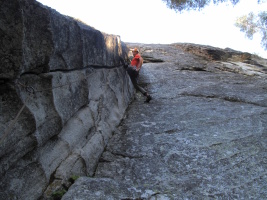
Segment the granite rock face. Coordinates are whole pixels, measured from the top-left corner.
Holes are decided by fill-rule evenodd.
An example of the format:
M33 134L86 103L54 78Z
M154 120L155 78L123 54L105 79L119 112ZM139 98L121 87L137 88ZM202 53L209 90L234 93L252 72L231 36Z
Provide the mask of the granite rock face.
M155 45L141 44L123 44L118 36L105 34L70 17L61 15L57 12L33 0L0 0L0 133L0 199L52 199L57 192L61 194L68 190L62 199L229 199L267 199L267 170L266 157L267 135L267 61L254 55L233 50L190 44ZM153 100L148 104L143 103L144 99L138 92L134 97L134 89L126 72L119 62L119 56L127 59L128 47L139 47L145 60L139 82L152 94Z
M99 161L94 177L81 177L74 183L63 197L62 200L81 199L146 199L153 200L160 199L164 200L183 199L267 199L267 87L266 60L253 55L228 49L219 49L213 47L189 44L156 45L142 44L127 44L131 47L140 47L143 57L159 61L159 63L144 63L140 76L140 83L147 88L154 99L148 104L143 103L144 97L137 92L135 101L130 105L122 122L118 128L118 132L113 135Z
M125 45L120 40L119 36L105 34L74 19L60 14L54 10L48 8L33 0L14 0L16 1L1 0L1 10L0 14L1 18L0 26L1 46L0 54L1 56L0 79L11 79L18 78L21 74L28 73L38 73L60 70L69 70L82 69L89 66L105 66L110 67L119 65L118 56L126 56Z
M0 199L28 199L50 198L54 190L68 188L69 178L73 176L92 176L95 172L98 161L105 147L121 120L128 105L132 101L134 89L124 68L120 65L119 56L126 58L128 53L126 45L120 41L119 36L105 34L74 19L63 15L33 0L1 0L0 15L0 140Z

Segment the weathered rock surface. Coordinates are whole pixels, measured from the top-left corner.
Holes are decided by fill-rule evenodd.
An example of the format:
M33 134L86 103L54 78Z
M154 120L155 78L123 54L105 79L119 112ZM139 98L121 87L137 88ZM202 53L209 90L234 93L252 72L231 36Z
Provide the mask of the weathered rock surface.
M144 104L142 96L137 92L135 102L128 106L134 96L133 87L124 69L119 63L119 56L126 58L128 49L118 36L105 34L69 17L61 15L54 10L46 7L33 0L0 0L0 162L0 199L50 199L55 190L62 192L68 189L75 177L80 177L62 199L267 199L267 164L266 160L267 126L267 95L266 60L247 53L231 50L191 44L156 45L136 44L127 44L131 47L138 46L145 60L140 79L143 86L148 88L153 97L151 104Z
M17 0L13 1L5 0L1 0L1 8L0 15L1 19L0 24L1 47L0 52L1 57L0 76L1 79L12 79L17 78L24 73L38 73L47 72L55 70L67 70L82 69L89 66L105 66L110 67L119 65L119 61L118 56L125 56L127 52L125 52L125 45L121 44L119 36L105 34L74 19L60 14L53 9L49 9L34 0Z
M128 52L126 46L118 36L105 34L69 17L63 15L33 0L0 0L0 95L0 199L32 199L49 198L55 189L64 189L62 185L68 187L70 176L93 176L99 158L113 133L116 129L133 97L133 88L124 68L119 63L119 56L126 57Z
M144 57L159 59L165 61L160 63L147 63L143 65L140 81L152 94L153 100L148 104L143 103L144 97L137 93L136 99L129 107L125 116L116 133L110 140L107 147L101 157L93 178L82 177L77 180L63 197L63 200L80 199L200 199L267 199L267 87L266 60L249 54L227 49L226 50L205 46L189 44L156 45L136 44L128 44L132 46L139 46Z

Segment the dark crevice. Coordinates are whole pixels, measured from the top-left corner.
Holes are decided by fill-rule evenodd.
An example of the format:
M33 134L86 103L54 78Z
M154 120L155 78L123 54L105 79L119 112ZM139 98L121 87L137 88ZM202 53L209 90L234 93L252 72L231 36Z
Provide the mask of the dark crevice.
M140 158L143 158L143 156L134 156L121 153L117 153L111 152L113 155L118 156L125 158L135 159L138 158L136 159Z
M155 197L160 194L162 193L157 192L153 194L152 193L151 197Z
M91 126L87 132L88 133L85 137L86 141L89 141L93 136L96 131L96 127L94 126L92 126L92 128Z
M250 104L261 107L266 107L257 103L244 101L241 99L234 97L222 97L214 95L210 95L194 94L183 93L179 95L183 96L187 96L196 97L202 98L217 99L225 100L225 101L241 103Z
M182 71L184 70L193 71L207 71L205 69L198 67L193 67L191 68L183 68L179 69Z
M184 129L180 129L176 128L177 129L173 129L167 130L163 132L157 132L154 134L174 134L183 130Z
M160 63L164 62L164 60L151 57L151 56L142 55L143 61L145 63Z
M86 66L82 68L68 69L57 69L44 72L30 71L25 72L20 75L20 76L27 75L38 75L46 73L59 72L69 72L78 71L86 69L90 69L94 70L101 69L112 69L121 67L123 66L103 66L93 65L89 65L91 66ZM3 79L2 79L0 80L5 80Z
M19 76L21 77L25 75L37 75L42 74L34 71L28 71L23 73Z
M10 79L0 79L0 94L3 94L10 91L10 88L13 88L15 81L14 81Z
M264 71L267 70L266 66L262 65L257 62L253 60L244 60L246 61L242 61L245 63L257 66L258 67L263 68Z
M47 185L49 185L55 181L56 180L58 179L56 177L55 179L56 169L50 176L49 180L49 184ZM59 178L58 180L60 180Z
M235 66L238 66L236 63L232 62L227 62Z
M11 82L11 79L5 78L0 78L0 85L3 84L10 82Z
M107 160L102 157L100 157L99 162L100 163L111 163L112 161Z
M69 69L58 69L48 71L50 72L63 72L63 73L67 72L71 72L78 71L86 69L93 69L93 67L89 66L81 68Z
M212 148L213 147L217 147L222 145L224 143L220 142L219 142L217 143L212 144L208 147Z
M91 65L90 67L89 65L89 69L91 66L91 68L98 69L112 69L116 68L123 67L122 65L114 66L101 66L95 65Z

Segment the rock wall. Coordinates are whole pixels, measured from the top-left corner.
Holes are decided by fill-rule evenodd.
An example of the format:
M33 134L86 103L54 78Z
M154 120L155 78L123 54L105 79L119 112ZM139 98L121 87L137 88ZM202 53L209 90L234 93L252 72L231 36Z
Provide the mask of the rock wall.
M1 0L0 20L0 116L0 199L30 199L49 198L55 189L68 187L70 177L77 176L92 176L99 158L113 133L123 117L125 111L133 96L133 88L124 68L119 64L119 56L127 58L127 48L118 36L105 34L70 17L64 16L53 10L33 0Z
M61 200L71 200L76 199L83 200L92 199L97 200L110 199L175 200L188 199L192 200L237 199L267 199L267 155L266 151L267 143L267 60L246 53L200 45L188 44L127 44L130 48L138 47L144 60L152 62L143 64L139 79L139 83L146 88L153 98L148 105L143 103L144 97L136 92L136 98L128 107L126 114L116 133L112 136L99 161L97 168L93 177L81 177L73 184Z

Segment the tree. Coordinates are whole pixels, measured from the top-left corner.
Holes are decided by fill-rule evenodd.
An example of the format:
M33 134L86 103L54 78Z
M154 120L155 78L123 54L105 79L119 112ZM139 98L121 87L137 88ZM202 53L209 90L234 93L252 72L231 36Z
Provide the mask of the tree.
M254 34L258 32L259 33L262 35L261 44L266 51L267 49L267 13L266 11L262 11L264 12L261 12L257 15L251 12L249 14L239 17L236 21L235 26L241 29L239 30L245 33L247 38L252 39Z
M200 10L206 6L210 4L211 0L163 0L161 1L165 2L170 9L175 9L173 10L178 11L180 12L184 10L196 10L196 9ZM216 4L225 2L229 1L234 5L240 1L241 0L213 0L213 3ZM257 0L260 1L262 0Z
M256 15L256 14L252 13L252 12L244 16L239 17L236 21L235 26L239 27L241 32L245 32L246 36L250 39L252 39L254 34L258 32L260 33L262 37L261 44L266 51L267 49L267 30L266 32L267 26L267 12L263 11ZM211 0L161 0L166 3L169 8L175 10L176 12L180 12L184 10L196 10L196 9L200 10L211 3ZM230 1L233 5L236 5L241 0L212 0L214 4L217 4ZM267 0L257 0L259 4L264 2Z
M173 10L178 11L180 12L184 10L196 10L196 9L200 10L211 3L211 0L163 0L161 1L165 2L170 9L175 9ZM214 4L222 3L225 2L229 2L229 1L234 5L235 5L241 0L212 0ZM260 3L265 1L267 0L257 0L259 4Z

